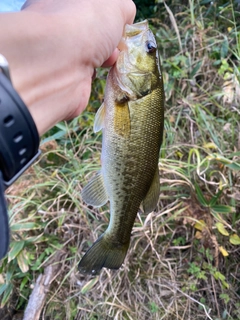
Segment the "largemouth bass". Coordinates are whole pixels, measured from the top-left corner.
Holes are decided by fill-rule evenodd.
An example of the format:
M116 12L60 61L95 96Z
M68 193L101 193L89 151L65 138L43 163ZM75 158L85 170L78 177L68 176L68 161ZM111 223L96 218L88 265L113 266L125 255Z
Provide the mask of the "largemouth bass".
M110 203L110 222L107 229L85 254L79 264L80 272L88 274L98 274L102 268L118 269L123 263L129 246L132 228L140 205L147 214L155 209L158 201L160 190L158 163L160 146L162 141L164 121L164 92L156 41L152 32L149 28L147 20L131 25L126 25L123 37L119 47L120 53L117 61L110 71L108 75L104 100L95 117L94 132L103 131L101 162L102 168L82 190L82 198L87 204L97 207L104 205L109 199Z

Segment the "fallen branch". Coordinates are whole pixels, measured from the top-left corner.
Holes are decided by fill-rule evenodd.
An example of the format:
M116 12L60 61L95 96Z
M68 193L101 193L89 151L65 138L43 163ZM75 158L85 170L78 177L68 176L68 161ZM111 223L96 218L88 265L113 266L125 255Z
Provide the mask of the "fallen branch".
M37 320L39 319L46 300L48 292L49 292L50 288L50 286L56 275L60 267L61 261L62 252L57 252L53 258L52 263L46 267L45 266L44 273L44 274L39 275L35 284L25 311L24 314L23 320Z

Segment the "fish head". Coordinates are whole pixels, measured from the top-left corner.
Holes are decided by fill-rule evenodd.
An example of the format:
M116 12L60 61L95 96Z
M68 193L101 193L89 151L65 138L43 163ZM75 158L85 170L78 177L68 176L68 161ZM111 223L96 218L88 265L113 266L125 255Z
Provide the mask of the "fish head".
M126 25L122 39L118 47L120 51L118 59L116 64L115 71L119 87L130 95L136 95L136 92L146 91L149 93L152 85L153 77L160 73L157 45L154 35L149 28L147 19L144 21L131 25ZM138 88L144 83L144 87Z
M145 72L154 71L156 67L156 59L158 55L157 50L157 44L154 36L152 32L149 28L147 19L145 21L131 25L126 25L122 39L119 45L120 53L117 63L118 70L123 72L140 71Z

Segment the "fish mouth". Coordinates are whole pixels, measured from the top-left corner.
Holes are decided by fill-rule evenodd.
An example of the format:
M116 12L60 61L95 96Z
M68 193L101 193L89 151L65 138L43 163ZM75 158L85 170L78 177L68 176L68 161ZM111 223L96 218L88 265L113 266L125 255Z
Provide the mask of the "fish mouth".
M126 24L125 26L123 35L121 40L118 46L119 51L123 51L127 49L126 40L127 37L132 37L138 35L143 32L148 30L149 28L147 19L143 21L139 22L132 25Z
M138 23L136 23L132 25L126 24L124 32L123 37L131 37L136 35L144 31L149 29L148 22L149 21L145 20Z

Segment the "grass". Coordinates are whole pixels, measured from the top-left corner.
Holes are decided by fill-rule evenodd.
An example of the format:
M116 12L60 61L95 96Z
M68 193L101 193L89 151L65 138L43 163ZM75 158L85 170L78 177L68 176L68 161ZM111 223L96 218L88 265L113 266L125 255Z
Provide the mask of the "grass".
M98 79L94 82L92 94L87 111L72 122L59 124L43 139L41 159L8 191L9 209L12 237L9 255L1 262L0 289L2 310L12 319L14 315L21 314L27 304L35 281L49 263L55 263L56 253L60 253L59 266L51 286L41 319L185 319L221 319L234 320L240 318L240 212L240 65L240 31L236 21L240 21L236 5L230 1L212 5L207 1L192 1L179 3L175 1L170 2L167 7L161 3L156 6L157 11L150 21L158 42L162 61L165 84L166 102L164 142L161 149L159 165L161 181L161 192L157 210L147 215L139 213L133 229L130 249L124 264L119 271L103 270L100 276L93 278L80 275L77 271L77 265L83 254L106 228L109 220L108 205L98 209L88 207L82 202L80 194L82 188L96 170L100 168L101 134L95 135L92 129L96 109L100 106L104 91L106 71L98 70Z

